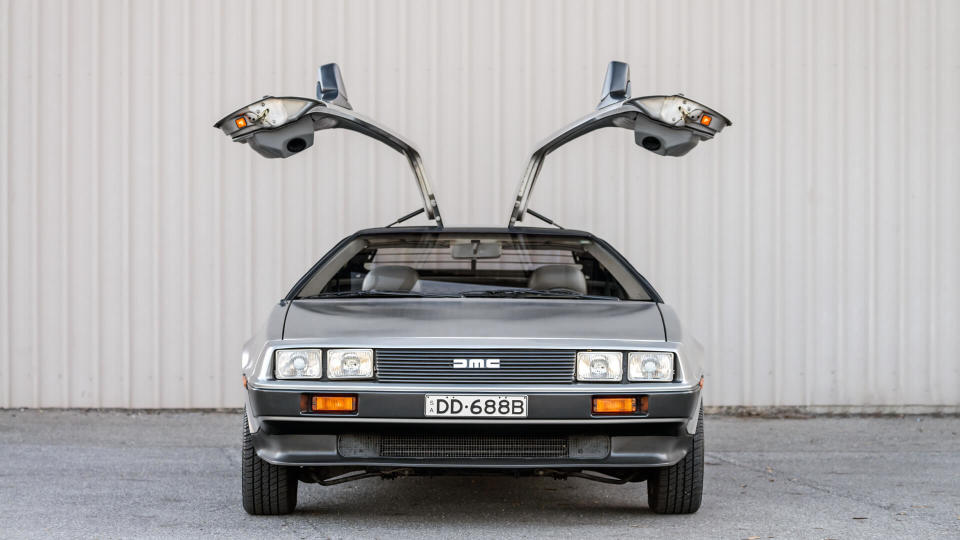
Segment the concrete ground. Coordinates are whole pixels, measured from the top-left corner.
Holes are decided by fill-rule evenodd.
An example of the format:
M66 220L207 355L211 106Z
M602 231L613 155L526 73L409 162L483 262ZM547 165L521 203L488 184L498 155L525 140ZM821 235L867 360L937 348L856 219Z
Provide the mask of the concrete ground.
M707 460L704 502L698 514L687 516L657 516L647 510L645 484L611 486L578 479L440 478L371 479L329 487L301 484L298 513L282 517L251 517L240 506L240 418L238 413L147 413L2 410L0 420L0 537L331 537L502 538L507 537L798 538L960 538L960 417L768 419L707 416L706 425Z

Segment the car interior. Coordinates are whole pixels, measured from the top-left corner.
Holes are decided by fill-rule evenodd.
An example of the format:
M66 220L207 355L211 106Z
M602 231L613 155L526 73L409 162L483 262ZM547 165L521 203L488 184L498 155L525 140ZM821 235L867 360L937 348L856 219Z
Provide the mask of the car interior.
M424 288L417 271L412 267L400 265L379 265L372 268L364 277L361 290L365 291L422 292ZM580 294L587 294L588 289L585 276L578 265L553 264L540 266L531 273L526 288L545 291L556 289L570 290Z
M324 276L325 283L310 281L301 297L330 295L347 296L351 293L392 292L444 296L497 294L515 291L546 291L560 294L610 297L618 299L649 299L641 295L629 295L622 284L596 256L598 249L587 240L575 238L500 235L496 237L399 236L395 237L372 237L357 245L354 252L346 253L339 268Z

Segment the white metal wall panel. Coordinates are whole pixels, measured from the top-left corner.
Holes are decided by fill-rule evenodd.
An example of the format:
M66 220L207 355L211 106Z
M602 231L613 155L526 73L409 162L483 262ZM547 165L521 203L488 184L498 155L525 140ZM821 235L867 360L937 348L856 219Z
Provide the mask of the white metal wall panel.
M606 63L613 58L631 63L634 95L681 91L728 114L735 125L682 160L657 158L633 146L631 133L608 130L577 142L549 159L531 206L566 225L592 230L616 244L677 308L710 353L706 400L712 405L955 406L960 400L960 151L960 128L951 105L960 93L960 3L951 0L805 1L364 1L0 1L0 407L215 407L240 405L238 348L291 283L336 240L359 228L387 223L420 203L401 157L357 135L322 132L308 154L281 162L263 160L210 127L222 114L267 93L312 95L317 65L339 61L354 106L419 142L447 223L503 225L526 155L535 141L594 107Z

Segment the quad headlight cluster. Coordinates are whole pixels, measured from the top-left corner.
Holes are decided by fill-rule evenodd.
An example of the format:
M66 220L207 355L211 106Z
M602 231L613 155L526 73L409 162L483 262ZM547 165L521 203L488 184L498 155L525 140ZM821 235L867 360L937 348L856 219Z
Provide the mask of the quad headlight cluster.
M324 349L282 349L276 351L274 370L277 379L319 379L324 377ZM326 349L326 377L331 380L370 379L374 375L373 349ZM674 379L675 356L673 352L635 351L627 353L627 380L634 382L668 382ZM583 382L619 382L623 380L623 353L616 351L580 351L576 357L576 379Z
M674 380L674 352L657 352L635 351L628 353L627 364L627 379L632 382L667 382ZM623 356L622 352L600 351L583 351L577 353L577 363L576 372L578 381L587 382L620 382L623 378Z
M277 379L318 379L323 377L323 349L282 349L275 352L275 375ZM354 379L368 379L373 377L373 349L326 349L326 377L333 380Z

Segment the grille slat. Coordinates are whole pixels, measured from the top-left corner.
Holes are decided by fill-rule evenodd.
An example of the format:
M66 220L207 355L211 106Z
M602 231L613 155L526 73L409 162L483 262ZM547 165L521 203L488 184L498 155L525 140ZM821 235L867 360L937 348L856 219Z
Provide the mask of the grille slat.
M538 371L518 370L507 373L503 371L481 370L477 369L470 372L469 376L489 376L508 377L512 375L559 375L566 376L566 373L557 373L553 371L543 370ZM395 370L390 370L390 374L407 374L416 375L420 374L432 376L443 376L447 375L457 377L462 377L465 375L458 373L451 373L437 372L441 370L417 370L397 369Z
M450 383L535 383L546 382L553 383L572 382L574 375L575 352L562 350L484 349L379 349L375 351L377 379L383 382L425 383L437 382ZM454 358L485 359L496 358L500 360L500 368L454 368Z
M355 458L468 459L602 459L610 454L610 436L595 435L513 434L406 433L402 434L387 434L365 433L361 434L343 434L338 437L338 452L341 456Z
M527 365L535 367L539 366L544 367L553 367L559 362L567 361L570 358L562 357L547 360L533 359L517 359L498 357L502 364ZM444 366L449 364L451 358L435 359L431 359L415 358L418 362L417 366ZM409 365L412 358L399 360L385 359L380 359L380 364Z
M380 456L384 457L431 458L525 458L548 457L565 457L569 455L567 437L549 437L511 436L483 435L388 435L381 438Z
M541 358L546 360L567 358L568 354L558 354L554 355L544 354L540 354L532 357L525 354L523 355L508 355L504 354L500 358L519 358L524 360ZM434 354L430 355L424 354L418 357L424 360L445 360L450 354ZM405 360L408 355L388 355L384 354L382 357L387 360L394 358L401 360ZM476 352L471 354L477 354Z

